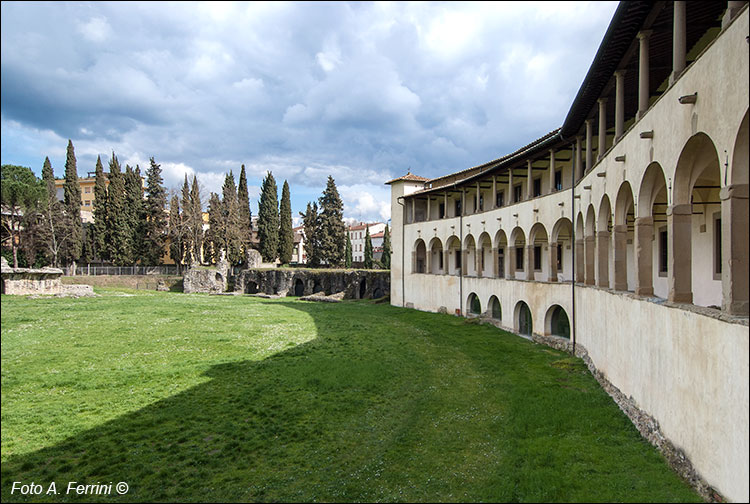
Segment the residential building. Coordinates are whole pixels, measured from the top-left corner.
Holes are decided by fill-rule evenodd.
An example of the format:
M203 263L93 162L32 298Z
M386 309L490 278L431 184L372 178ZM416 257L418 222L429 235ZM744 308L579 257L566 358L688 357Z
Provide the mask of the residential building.
M748 107L749 101L748 2L673 2L622 2L617 9L592 64L561 126L511 153L472 168L430 179L409 173L390 182L392 219L391 301L394 305L480 317L538 341L571 342L628 401L628 409L652 420L654 442L680 450L695 470L696 479L717 490L728 501L747 502L750 497L748 466L748 289Z
M372 235L384 232L386 224L382 222L368 223L359 222L359 223L349 226L348 229L349 236L352 246L352 257L353 263L360 263L364 262L365 239L368 226L372 242ZM382 245L382 237L381 239L381 247Z

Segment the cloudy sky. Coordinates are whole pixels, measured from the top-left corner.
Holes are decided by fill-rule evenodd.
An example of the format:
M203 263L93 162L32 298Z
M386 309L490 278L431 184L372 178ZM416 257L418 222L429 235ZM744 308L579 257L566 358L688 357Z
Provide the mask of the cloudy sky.
M335 178L348 218L373 221L390 218L390 190L383 183L408 171L431 178L477 165L504 155L561 125L618 4L609 2L493 3L256 3L2 2L1 163L27 165L40 175L45 156L49 156L57 176L63 176L67 139L75 145L79 176L93 170L98 154L105 165L113 150L123 164L146 166L151 155L163 166L166 187L177 188L185 175L197 174L205 193L220 191L225 174L246 165L254 215L262 177L271 170L280 188L286 178L290 183L294 215L320 196L329 174Z

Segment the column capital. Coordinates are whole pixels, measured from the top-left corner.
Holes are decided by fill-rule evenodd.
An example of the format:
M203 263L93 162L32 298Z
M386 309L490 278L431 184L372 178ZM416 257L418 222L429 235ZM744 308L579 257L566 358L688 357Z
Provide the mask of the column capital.
M608 100L608 98L606 97L601 97L597 99L597 101L600 105L602 104L606 104Z
M614 76L620 78L624 77L626 75L627 71L627 69L619 69L614 72Z
M648 40L654 31L649 29L650 30L642 30L638 32L637 37L640 40L644 40L642 39Z

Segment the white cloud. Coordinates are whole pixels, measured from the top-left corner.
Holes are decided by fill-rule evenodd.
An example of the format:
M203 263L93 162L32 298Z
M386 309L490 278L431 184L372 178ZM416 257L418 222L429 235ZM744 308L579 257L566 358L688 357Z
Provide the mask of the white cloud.
M108 39L111 29L111 28L105 17L101 16L102 17L94 17L85 23L79 24L78 31L88 40L92 42L103 42Z

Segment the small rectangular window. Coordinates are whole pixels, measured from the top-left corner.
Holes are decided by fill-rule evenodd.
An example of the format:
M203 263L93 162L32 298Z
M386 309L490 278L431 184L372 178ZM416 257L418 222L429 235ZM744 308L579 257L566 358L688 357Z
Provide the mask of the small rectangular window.
M505 262L504 253L504 248L500 247L499 249L498 247L498 277L500 278L504 278L504 266Z
M505 192L501 191L496 194L496 206L499 208L504 206L504 193Z
M668 238L667 227L662 227L659 232L659 276L666 276L668 271Z
M483 209L484 204L483 201L483 196L481 193L479 196L479 210L482 211Z
M523 255L524 249L523 247L516 247L515 251L516 255L515 259L516 263L516 270L519 271L523 271L524 269L524 259Z
M442 270L443 268L443 255L442 251L439 251L437 255L438 255L438 259L439 269Z
M520 202L522 198L522 186L519 184L514 187L514 202Z
M456 250L455 253L455 268L458 270L460 270L461 266L461 252L460 250Z
M533 197L537 197L541 195L541 178L538 178L533 180Z
M455 216L463 215L462 214L462 208L461 201L462 200L459 199L455 200Z
M445 205L444 203L440 203L439 206L439 218L441 218L441 219L445 217Z
M562 170L557 170L556 169L554 178L555 182L555 191L561 191L562 189Z
M722 250L721 217L721 213L719 212L714 214L714 253L714 280L721 280L722 268Z
M535 246L534 249L534 270L537 271L541 271L542 267L542 247L540 246Z
M562 244L558 244L557 247L557 271L562 273L563 269L563 248Z

